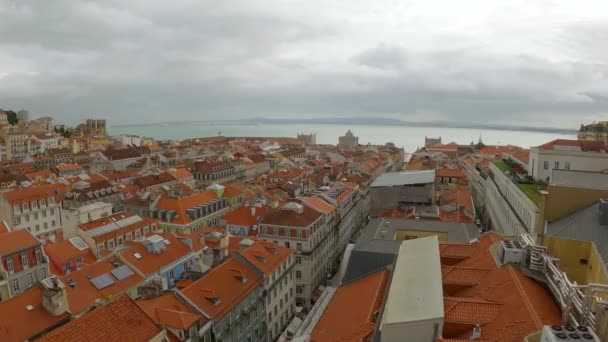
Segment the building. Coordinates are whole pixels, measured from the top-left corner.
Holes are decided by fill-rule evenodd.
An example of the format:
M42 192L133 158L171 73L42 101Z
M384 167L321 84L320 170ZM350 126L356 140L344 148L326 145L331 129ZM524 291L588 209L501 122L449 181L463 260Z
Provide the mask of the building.
M77 176L83 173L84 169L79 165L75 163L63 163L53 166L52 170L60 177L64 177Z
M357 148L359 145L359 141L358 137L354 136L354 135L351 130L348 130L344 136L340 136L339 139L338 146L342 149L348 150Z
M264 286L264 274L239 254L236 253L225 261L212 269L202 277L190 285L176 292L177 298L191 305L197 313L212 321L211 341L265 341L267 337L267 324L265 307Z
M157 297L136 300L136 304L157 324L167 330L167 335L173 338L170 340L186 341L199 340L208 341L210 338L210 331L211 321L198 314L186 304L178 299L175 294L163 294Z
M106 180L92 181L87 175L86 180L81 180L73 184L71 190L66 193L63 203L66 209L75 209L92 204L100 202L104 202L114 205L119 205L121 201L121 194L117 186L112 184Z
M83 265L94 263L96 259L88 245L84 241L81 237L76 236L71 238L63 240L59 242L47 244L44 249L49 259L51 267L51 273L57 275L63 275L68 274L82 268Z
M308 145L315 145L316 143L316 133L305 134L303 133L298 133L297 135L297 139L303 142Z
M42 243L26 230L22 229L16 230L11 229L3 220L0 224L0 301L4 301L20 294L35 286L39 280L43 279L49 276L49 264L48 259L42 248Z
M217 193L208 189L207 191L187 196L179 197L163 197L150 207L146 208L144 215L156 218L160 220L159 224L163 231L176 233L187 234L197 231L204 227L214 226L219 223L220 219L229 209L226 198L218 197ZM126 201L125 207L130 209L131 201Z
M166 332L155 324L133 301L126 296L120 296L108 304L90 312L78 319L72 321L58 328L43 336L39 341L44 342L79 341L135 341L158 342L167 341Z
M227 231L234 235L243 236L257 236L258 232L258 224L266 211L268 207L264 206L259 202L250 206L247 204L232 211L223 216L220 221L220 225L225 225Z
M489 168L488 179L485 186L485 198L484 217L485 225L507 236L513 236L525 233L532 233L541 232L543 224L542 210L544 199L538 184L525 182L516 177L514 169L505 163L500 161L495 161L489 164Z
M294 252L290 249L264 241L252 241L248 239L243 239L240 243L242 246L240 253L252 264L264 273L265 280L264 285L264 290L267 294L265 302L265 310L268 316L267 321L268 332L267 341L275 341L285 329L295 314L296 305L295 296L296 289L295 284L295 263Z
M44 240L56 240L57 234L61 234L62 216L62 206L60 200L63 196L63 186L56 184L51 184L25 188L20 188L0 194L0 217L4 218L15 230L22 229L26 229L39 239Z
M141 154L136 149L130 148L126 148L122 149L108 149L104 151L94 152L90 165L90 172L101 172L111 170L125 170L128 166L137 162L141 159Z
M379 176L371 185L371 207L370 214L376 216L379 212L403 206L428 205L432 205L435 201L434 195L435 191L435 170L426 170L422 171L411 171L386 173Z
M427 148L432 147L430 146L435 145L442 144L442 138L440 137L436 138L432 137L429 137L425 136L425 142L424 147Z
M535 180L549 181L553 169L560 169L586 171L600 172L608 169L608 146L602 142L595 141L558 139L536 147L530 147L528 172Z
M0 126L5 126L9 125L8 119L8 115L5 111L1 110L0 111Z
M95 221L112 214L112 204L103 202L96 202L82 207L71 209L63 209L63 224L62 228L63 232L63 238L68 239L75 236L79 226L88 222Z
M30 115L29 111L25 110L21 110L16 113L17 120L22 122L26 122L30 121Z
M444 308L439 246L437 237L433 236L402 242L397 257L380 324L380 341L398 341L404 336L408 336L408 340L415 341L433 341L442 335L444 324Z
M195 162L192 172L198 187L205 187L214 184L222 184L222 185L234 182L238 177L237 170L231 163L224 161L218 161L214 162L208 161L203 161L199 162Z
M295 250L296 256L295 272L296 276L296 302L309 308L312 304L313 294L318 286L325 282L332 268L335 242L335 235L332 227L328 226L325 215L307 206L292 201L279 208L267 210L259 225L258 238Z
M139 240L146 236L147 234L156 232L160 229L159 224L159 220L147 217L142 217L132 213L126 212L122 212L80 224L77 229L76 234L84 240L97 258L101 258L115 250L121 249L128 241Z
M608 145L608 120L599 122L587 125L581 125L581 126L577 135L578 140L595 141L601 142Z
M162 283L162 289L166 290L174 287L176 282L183 278L184 272L194 267L195 259L195 254L189 246L179 240L175 235L168 233L163 234L157 233L138 240L139 241L132 240L124 242L129 247L118 250L115 254L120 260L148 281L156 279L160 279Z
M0 137L4 140L6 148L6 158L10 160L21 160L27 156L31 151L29 135L22 127L18 126L5 126L0 128Z

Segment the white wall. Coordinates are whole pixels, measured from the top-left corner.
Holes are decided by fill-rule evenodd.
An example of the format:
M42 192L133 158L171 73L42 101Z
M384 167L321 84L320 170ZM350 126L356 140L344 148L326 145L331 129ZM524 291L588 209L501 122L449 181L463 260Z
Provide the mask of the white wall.
M561 151L547 150L540 150L537 148L530 148L530 157L528 170L535 179L545 181L549 178L550 179L552 171L555 167L555 162L559 162L559 169L567 169L566 164L568 161L571 170L590 171L602 171L608 169L608 153L594 152ZM544 161L548 161L548 169L544 168Z

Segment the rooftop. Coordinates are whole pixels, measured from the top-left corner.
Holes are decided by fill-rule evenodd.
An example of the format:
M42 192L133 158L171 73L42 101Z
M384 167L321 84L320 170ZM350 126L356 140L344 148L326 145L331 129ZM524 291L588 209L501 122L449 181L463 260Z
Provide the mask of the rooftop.
M194 221L187 215L186 210L209 202L218 199L217 195L214 191L208 190L190 196L177 198L162 198L158 201L157 208L160 209L175 210L177 214L171 223L182 224L186 224Z
M130 299L127 296L123 295L107 305L96 309L73 321L57 329L42 337L39 341L49 342L86 341L92 342L97 341L103 342L112 341L148 341L160 335L164 332Z
M395 172L385 173L381 175L372 183L371 187L377 187L398 186L420 184L427 184L435 182L435 170L423 170L421 171L415 171Z
M308 227L314 222L322 216L322 213L306 206L302 206L302 214L298 213L294 210L281 208L271 209L269 208L263 217L261 222L265 224L298 227Z
M570 187L583 188L599 190L608 190L608 173L602 172L595 172L571 170L553 169L551 179L550 185Z
M163 251L157 254L150 253L143 242L131 241L125 241L126 248L118 252L132 265L147 276L153 274L161 269L174 263L185 257L192 252L190 248L179 240L174 234L166 233L161 236L169 242L169 244L164 243ZM141 258L136 257L137 253Z
M170 328L181 330L186 329L199 320L202 324L206 321L203 317L193 312L187 305L182 302L173 294L166 293L158 297L150 299L140 299L136 301L136 304L157 324Z
M0 303L0 339L4 342L21 342L31 338L69 319L69 314L65 313L59 316L53 316L46 311L41 305L42 292L40 287L35 287L23 293ZM28 305L32 305L32 310L28 310Z
M543 195L540 193L539 184L538 182L534 182L530 183L522 182L512 178L516 172L514 168L509 165L504 161L493 161L494 165L500 170L508 177L512 179L513 183L517 185L524 194L532 201L536 204L539 204L543 199Z
M260 240L257 240L249 247L240 252L249 262L265 273L268 277L284 263L294 252L293 250L273 243Z
M185 297L210 316L214 321L219 321L227 314L258 286L263 283L263 276L234 255L217 266L213 268L205 275L189 286L180 291Z
M604 153L608 152L608 146L601 142L594 141L561 139L557 139L536 147L540 150L568 151L571 152L599 152Z
M33 236L30 232L25 229L19 229L8 232L0 233L0 256L2 256L36 246L41 244L41 242Z
M337 289L311 334L311 340L316 342L329 341L366 341L374 331L376 318L375 313L380 310L389 278L389 271L384 269L343 285Z

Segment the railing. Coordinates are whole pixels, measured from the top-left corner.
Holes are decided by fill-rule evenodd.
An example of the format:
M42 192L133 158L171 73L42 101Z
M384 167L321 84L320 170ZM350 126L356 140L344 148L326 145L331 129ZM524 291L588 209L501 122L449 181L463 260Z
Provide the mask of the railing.
M591 328L602 341L608 341L608 285L590 283L586 285L580 285L569 280L565 272L561 271L559 267L559 259L549 255L547 247L537 245L530 234L522 234L520 238L524 252L524 259L521 264L522 272L528 276L536 279L545 283L561 307L562 313L562 325L569 324L576 326L582 325Z

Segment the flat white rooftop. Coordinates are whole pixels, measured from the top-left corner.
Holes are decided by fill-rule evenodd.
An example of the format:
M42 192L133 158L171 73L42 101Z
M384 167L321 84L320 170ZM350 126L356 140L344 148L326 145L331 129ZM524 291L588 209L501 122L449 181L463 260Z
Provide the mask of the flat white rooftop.
M443 318L443 295L439 248L437 235L424 238L402 241L395 266L383 317L383 324L404 324Z

